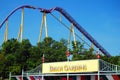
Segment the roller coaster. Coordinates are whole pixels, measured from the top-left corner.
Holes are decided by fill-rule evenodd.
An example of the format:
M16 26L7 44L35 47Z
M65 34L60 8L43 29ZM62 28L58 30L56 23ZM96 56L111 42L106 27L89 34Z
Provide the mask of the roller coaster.
M77 22L63 9L59 7L55 7L50 9L38 8L33 6L25 5L23 6L18 7L11 12L3 21L0 25L0 30L2 27L4 23L5 25L5 21L6 23L12 14L13 15L17 10L26 8L34 10L38 10L43 13L50 14L55 11L57 11L63 15L69 22L73 24L73 26L77 27L75 28L79 30L79 32L80 32L92 43L106 56L109 57L111 56L110 53L103 48L90 34ZM23 23L23 21L21 24L22 27ZM24 17L23 15L22 19ZM21 28L20 30L22 30Z

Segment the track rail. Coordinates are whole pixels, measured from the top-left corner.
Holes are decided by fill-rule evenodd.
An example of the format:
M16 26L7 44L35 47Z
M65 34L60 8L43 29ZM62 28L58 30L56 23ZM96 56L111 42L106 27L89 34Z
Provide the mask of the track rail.
M51 9L37 8L33 6L25 5L23 6L21 6L12 11L5 19L0 25L0 29L6 21L7 20L8 20L10 16L18 10L23 8L36 9L40 11L40 12L51 13L54 11L58 11L59 12L71 23L73 23L73 25L86 37L89 41L90 39L90 43L91 41L102 53L108 57L112 56L108 53L110 52L108 52L95 40L85 29L72 18L72 16L71 16L63 9L59 7L51 8Z

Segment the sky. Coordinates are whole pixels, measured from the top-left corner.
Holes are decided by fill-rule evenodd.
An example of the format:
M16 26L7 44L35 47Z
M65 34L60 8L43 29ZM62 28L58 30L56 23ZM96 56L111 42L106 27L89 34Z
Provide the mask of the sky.
M1 0L0 3L0 25L2 22L8 14L16 8L23 5L31 5L37 7L49 9L57 6L62 8L68 12L86 31L99 43L113 56L120 55L120 46L119 48L120 42L120 0ZM38 38L39 34L39 30L41 22L42 13L36 10L25 9L25 13L24 28L24 33L23 38L28 38L33 44L37 43ZM54 39L59 40L62 38L64 38L68 39L69 33L65 28L50 15L47 15L48 34L48 35L53 37ZM14 37L17 38L18 33L20 24L21 16L21 10L19 10L16 12L10 17L8 22L9 28L8 35L9 33L9 39ZM3 38L5 29L5 23L0 30L0 46L3 42ZM63 18L64 23L70 26L70 23L66 20ZM55 12L54 13L58 18L59 14L60 13ZM79 33L76 29L77 34L81 35L81 33ZM43 36L44 38L44 34L45 34L44 32Z

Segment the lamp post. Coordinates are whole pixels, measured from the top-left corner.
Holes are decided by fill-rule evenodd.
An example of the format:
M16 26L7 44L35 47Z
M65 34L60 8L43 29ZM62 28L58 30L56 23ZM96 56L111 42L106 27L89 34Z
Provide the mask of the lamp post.
M43 53L42 60L42 66L45 61L44 55ZM42 72L42 80L44 80L44 76Z
M69 58L70 54L69 48L66 52L67 61L69 62ZM67 72L67 80L69 80L69 74Z
M100 60L100 56L99 49L96 53L97 56L96 56L98 60L98 80L100 80L100 71L99 73L100 69L100 67L99 69L100 65L99 60L100 62L99 58Z

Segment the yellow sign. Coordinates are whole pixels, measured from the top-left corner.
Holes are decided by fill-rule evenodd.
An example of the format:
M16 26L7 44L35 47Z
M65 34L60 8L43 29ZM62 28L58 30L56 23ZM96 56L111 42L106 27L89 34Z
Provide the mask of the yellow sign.
M43 63L42 68L42 73L73 73L88 72L97 72L98 70L98 60L96 59L94 60L85 60L75 61L63 62L59 62L47 63Z

